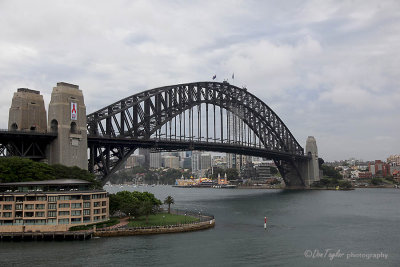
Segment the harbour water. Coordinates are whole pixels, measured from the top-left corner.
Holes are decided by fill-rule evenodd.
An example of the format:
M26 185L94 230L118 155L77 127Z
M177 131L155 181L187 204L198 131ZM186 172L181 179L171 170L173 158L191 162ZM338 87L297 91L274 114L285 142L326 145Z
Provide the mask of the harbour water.
M323 265L356 266L399 266L400 262L399 226L400 218L399 202L400 198L400 190L392 189L359 189L352 191L323 191L263 190L195 188L174 188L170 186L140 187L105 187L111 193L122 190L152 191L160 200L169 195L173 196L176 203L173 208L194 210L215 215L216 221L215 228L203 231L175 234L110 238L97 238L85 241L13 242L0 242L0 266L16 265L21 266L141 266L319 266ZM264 216L268 217L267 230L264 230Z

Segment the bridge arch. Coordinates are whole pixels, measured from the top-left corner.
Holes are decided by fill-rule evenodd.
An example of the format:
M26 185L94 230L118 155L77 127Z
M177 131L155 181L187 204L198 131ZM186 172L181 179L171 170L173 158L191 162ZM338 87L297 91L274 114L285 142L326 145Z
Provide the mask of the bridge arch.
M214 109L214 128L215 126L215 106L228 111L242 120L252 131L265 151L265 155L276 155L270 157L277 165L287 184L293 184L304 185L304 181L295 165L294 159L305 159L304 150L294 137L288 128L274 111L257 97L246 90L226 83L210 82L198 82L161 87L148 90L128 97L114 103L87 116L89 144L91 137L101 137L111 139L122 139L147 141L155 137L161 128L189 110L206 104L207 109L206 118L208 118L208 105L212 105ZM92 146L91 153L91 166L94 171L94 165L106 176L112 172L111 168L116 169L140 144L136 143L136 146L104 146L100 149ZM301 178L294 182L288 177L289 172ZM220 143L224 143L223 129L221 131ZM221 130L223 125L221 112ZM208 141L208 127L206 140Z

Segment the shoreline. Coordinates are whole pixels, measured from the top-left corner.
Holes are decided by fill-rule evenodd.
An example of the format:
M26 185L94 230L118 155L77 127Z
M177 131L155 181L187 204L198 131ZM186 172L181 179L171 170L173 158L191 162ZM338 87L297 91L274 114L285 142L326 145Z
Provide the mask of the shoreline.
M141 227L129 229L130 228L118 228L110 230L98 230L93 233L93 237L115 237L124 236L145 235L160 234L179 233L196 231L209 229L215 227L215 218L210 220L191 224L179 225L162 226L146 227L141 228Z

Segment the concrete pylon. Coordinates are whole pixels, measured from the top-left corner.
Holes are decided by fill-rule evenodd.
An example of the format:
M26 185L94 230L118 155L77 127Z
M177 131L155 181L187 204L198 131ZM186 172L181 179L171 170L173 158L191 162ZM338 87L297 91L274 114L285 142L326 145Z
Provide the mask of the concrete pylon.
M53 89L49 106L48 115L48 131L51 132L58 131L58 138L51 143L49 151L49 164L62 164L68 166L77 166L83 169L88 169L87 142L87 134L86 109L82 92L77 85L60 82Z
M19 88L14 94L11 106L9 110L9 114L8 129L18 131L25 131L46 132L47 128L46 110L45 109L43 97L39 91L29 89L25 88Z
M316 141L314 137L312 136L307 137L306 146L305 150L306 154L312 156L308 162L307 171L308 175L305 178L305 183L308 188L313 182L321 180L320 179L319 164L318 155L318 151Z

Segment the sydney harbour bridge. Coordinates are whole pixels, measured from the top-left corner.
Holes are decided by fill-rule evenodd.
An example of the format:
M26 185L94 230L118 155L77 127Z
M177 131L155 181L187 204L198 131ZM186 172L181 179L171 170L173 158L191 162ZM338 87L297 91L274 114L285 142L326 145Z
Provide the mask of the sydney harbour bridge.
M177 151L194 150L222 152L261 157L274 161L287 186L296 187L307 187L314 181L319 180L318 155L314 137L307 138L306 152L281 119L271 108L245 88L240 88L225 82L195 82L155 88L129 96L88 115L84 106L82 93L78 94L72 89L80 91L78 86L59 82L53 91L52 101L49 106L48 126L42 127L42 132L38 131L23 134L15 121L22 115L12 115L13 105L10 111L9 130L0 134L3 155L12 155L41 158L49 158L50 163L58 160L61 163L65 163L59 153L70 153L66 144L62 145L63 129L67 127L67 138L71 147L87 146L81 154L87 154L88 161L87 168L106 181L110 174L121 168L128 157L138 148L147 148L153 151ZM68 109L57 109L57 106L76 104L78 111L86 116L71 117ZM21 142L26 142L32 139L24 147L37 147L36 152L28 151L22 152ZM59 147L54 149L47 147L53 143L59 142ZM59 103L63 97L65 103ZM70 161L65 165L74 165Z

